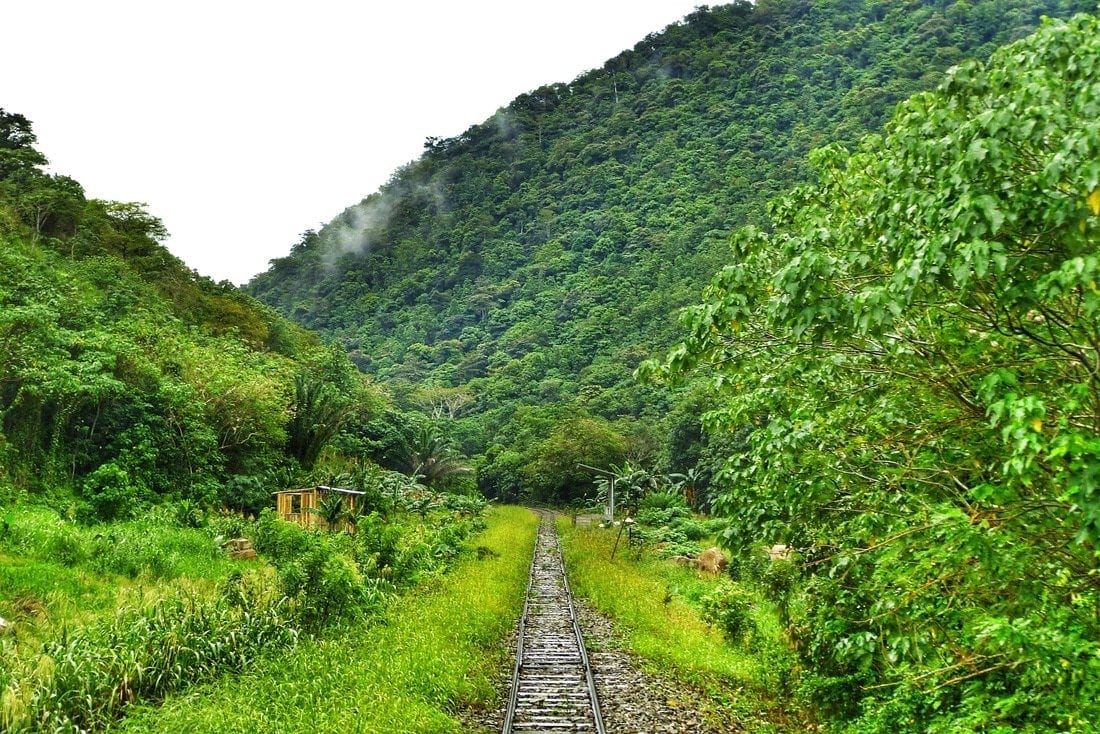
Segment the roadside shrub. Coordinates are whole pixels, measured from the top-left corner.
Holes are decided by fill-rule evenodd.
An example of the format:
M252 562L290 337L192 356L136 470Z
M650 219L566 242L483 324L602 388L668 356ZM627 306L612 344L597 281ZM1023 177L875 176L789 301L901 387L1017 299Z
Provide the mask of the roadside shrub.
M833 675L809 671L800 678L797 694L804 706L817 710L820 714L834 719L851 720L857 716L860 709L861 695L852 695L861 690L867 683L867 675L861 674Z
M704 550L700 544L693 542L683 541L685 542L672 542L662 545L658 551L658 555L663 558L670 558L676 556L684 556L694 558L698 556Z
M728 575L735 581L757 584L769 566L770 562L768 555L755 548L748 548L739 553L734 553L727 570Z
M711 518L701 521L701 525L705 531L707 536L720 536L729 525L730 521L726 518L716 517L718 518Z
M253 536L257 533L253 532L254 523L235 513L224 513L209 515L207 519L206 531L215 543L220 543L225 540L245 536Z
M137 482L133 481L128 471L112 461L102 465L87 475L84 479L81 493L91 516L86 512L86 519L95 519L107 521L131 518L148 502L148 491Z
M703 539L709 535L704 526L699 522L689 517L677 517L670 522L670 527L683 535L686 540L691 541L698 541Z
M645 510L666 511L676 509L688 510L689 517L691 512L681 493L677 490L669 490L667 491L659 491L653 492L643 497L638 504L638 511L639 515Z
M271 489L261 478L250 475L233 475L221 484L218 490L218 499L224 507L253 515L258 514L271 503Z
M205 514L200 506L190 500L181 500L175 504L173 513L175 522L181 527L197 529L206 526L206 519Z
M363 572L375 577L392 579L398 561L403 528L400 524L386 521L379 513L371 513L360 518L357 524L356 545L356 557Z
M755 623L752 617L752 612L755 602L751 594L739 584L723 580L701 599L703 619L720 628L729 641L735 643L745 642L747 638L755 632Z
M280 519L272 509L266 507L260 514L259 518L252 529L254 546L257 551L268 557L276 564L300 555L315 546L319 541L318 535L293 523L289 523Z
M482 496L473 494L447 494L445 497L445 507L461 515L473 517L482 515L488 503Z
M644 508L639 511L635 518L638 524L655 527L659 527L667 525L678 519L688 519L692 518L692 512L686 507L675 506L666 508Z
M634 527L632 533L632 541L654 546L661 557L681 556L697 556L703 549L697 541L707 537L701 524L690 516L690 512L681 508L674 508L670 511L662 510L648 510L639 515L645 520ZM674 515L672 519L660 525L650 525L649 521L662 520L670 514Z
M393 582L403 585L415 583L423 575L434 570L437 564L430 541L423 526L419 526L402 536L394 569Z
M790 604L792 595L798 584L800 577L799 569L795 562L790 559L778 559L769 561L764 571L760 576L760 585L767 596L776 606L782 624L787 627L790 622Z
M471 523L467 520L456 520L449 522L445 522L436 528L430 541L432 546L431 555L437 559L447 563L457 557L461 549L462 542L471 534Z
M381 601L380 597L369 592L379 588L373 584L366 584L356 565L349 559L334 551L329 544L319 543L305 553L282 566L279 571L279 589L292 601L291 608L294 615L305 627L318 628L337 619L350 617L369 610L373 602Z

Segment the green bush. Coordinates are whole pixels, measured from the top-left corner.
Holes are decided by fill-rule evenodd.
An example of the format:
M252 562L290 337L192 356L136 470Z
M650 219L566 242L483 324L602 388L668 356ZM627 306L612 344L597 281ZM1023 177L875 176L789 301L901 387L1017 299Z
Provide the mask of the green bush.
M650 510L664 511L676 509L689 510L688 506L681 493L677 490L669 490L667 491L659 491L653 492L643 497L638 504L638 508L639 516L643 511Z
M701 602L704 619L722 630L729 641L736 643L743 642L755 632L755 623L752 616L755 600L749 592L739 584L728 581L722 581L703 597Z
M689 541L698 541L703 539L709 535L703 524L689 517L677 517L671 521L670 527L680 533Z
M709 518L700 522L708 536L718 536L722 534L725 529L729 526L729 520L726 518L719 517L715 518Z
M292 613L306 627L315 629L342 618L348 618L370 610L385 600L379 585L365 581L355 564L348 558L335 551L330 543L319 543L304 553L279 568L279 584L281 592L291 600Z
M260 512L259 518L252 529L253 535L252 539L256 550L269 558L274 563L278 564L302 554L316 545L319 541L317 535L295 524L282 521L271 508L266 508Z
M137 482L133 481L128 471L112 461L100 466L85 477L82 486L82 495L92 516L86 519L117 520L133 517L148 501L148 491Z
M456 494L453 493L445 495L445 506L446 508L462 515L471 516L478 516L482 515L487 505L487 501L481 495L465 494Z
M400 524L388 522L380 515L374 512L360 518L357 524L356 545L356 557L363 572L378 578L393 579L395 569L397 565L400 551L400 544L404 529Z
M254 522L247 519L237 513L223 512L216 514L209 514L207 517L206 532L216 543L220 543L227 539L238 538L244 536L254 536Z
M233 475L221 484L218 491L218 499L224 507L255 515L259 513L271 503L271 488L259 477L248 475Z
M431 555L438 560L448 563L459 555L462 543L471 533L472 523L467 520L457 519L453 521L443 523L435 528L430 541L431 547Z
M800 571L798 566L792 559L776 559L770 560L760 577L760 586L769 599L775 604L781 621L786 627L790 622L790 604L792 596L797 588L800 580Z
M678 519L689 519L693 516L689 508L679 506L665 508L657 507L641 508L634 519L639 524L655 527L659 527L667 525Z
M762 552L757 548L748 548L739 553L734 554L727 570L729 576L736 581L755 584L759 583L764 573L769 567L770 560L767 554Z

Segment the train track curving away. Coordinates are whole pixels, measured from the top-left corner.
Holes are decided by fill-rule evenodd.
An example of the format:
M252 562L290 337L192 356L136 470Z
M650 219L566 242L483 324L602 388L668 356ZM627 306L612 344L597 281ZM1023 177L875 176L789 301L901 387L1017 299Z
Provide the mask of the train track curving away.
M515 670L504 725L504 734L534 734L538 732L605 732L591 669L564 570L564 564L553 516L544 512L539 528L523 616L520 622Z

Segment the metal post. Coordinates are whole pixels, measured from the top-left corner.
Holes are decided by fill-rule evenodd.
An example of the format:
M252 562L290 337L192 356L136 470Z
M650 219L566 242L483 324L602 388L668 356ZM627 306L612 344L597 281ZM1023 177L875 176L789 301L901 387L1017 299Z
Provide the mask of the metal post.
M614 498L616 475L612 472L607 470L581 463L577 463L577 467L587 470L610 479L607 510L607 520L614 522L615 503Z

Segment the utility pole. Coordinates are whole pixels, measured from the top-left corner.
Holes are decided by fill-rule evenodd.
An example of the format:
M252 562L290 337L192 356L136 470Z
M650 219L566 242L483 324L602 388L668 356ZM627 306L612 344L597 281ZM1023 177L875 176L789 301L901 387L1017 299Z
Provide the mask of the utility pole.
M610 471L581 463L579 463L575 466L605 477L610 478L606 514L606 519L613 522L615 509L615 488L616 474Z

